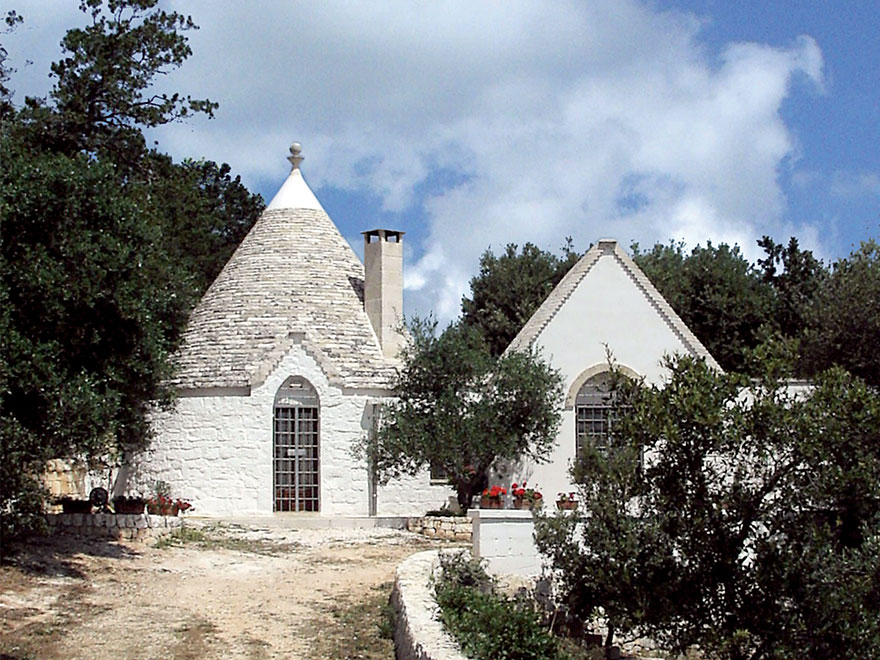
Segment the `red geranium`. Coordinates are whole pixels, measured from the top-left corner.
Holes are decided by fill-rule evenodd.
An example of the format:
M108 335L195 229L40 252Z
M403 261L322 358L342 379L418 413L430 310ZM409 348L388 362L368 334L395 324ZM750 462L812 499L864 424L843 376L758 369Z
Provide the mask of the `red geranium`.
M507 494L507 490L504 488L497 485L493 485L490 489L484 489L482 496L487 498L494 499L500 499L501 496Z

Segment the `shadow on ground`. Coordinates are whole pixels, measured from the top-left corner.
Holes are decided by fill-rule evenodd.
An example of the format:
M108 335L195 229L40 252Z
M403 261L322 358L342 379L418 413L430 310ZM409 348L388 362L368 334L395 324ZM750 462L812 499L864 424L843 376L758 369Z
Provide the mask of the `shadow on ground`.
M108 539L85 538L72 535L57 535L53 536L33 536L4 545L0 566L11 566L31 575L51 577L66 577L83 579L85 575L76 564L75 557L83 555L124 560L138 557L141 553L133 548Z

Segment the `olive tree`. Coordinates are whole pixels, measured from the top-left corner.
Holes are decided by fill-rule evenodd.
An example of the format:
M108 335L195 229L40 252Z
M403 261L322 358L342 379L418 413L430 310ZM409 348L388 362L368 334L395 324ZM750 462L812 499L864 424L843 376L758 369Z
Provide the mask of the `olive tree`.
M676 653L698 645L705 657L751 660L783 658L880 657L880 572L876 558L880 539L880 395L862 381L837 368L818 375L811 389L796 392L772 376L774 365L765 365L767 376L753 382L714 371L701 361L678 357L668 361L668 379L658 386L619 380L611 391L617 414L609 451L588 445L573 470L583 503L577 515L540 518L537 527L538 548L549 558L556 581L569 607L586 620L602 610L609 623L609 645L615 632L648 634Z
M456 489L459 506L466 508L480 488L486 472L496 461L528 456L537 461L544 460L554 442L562 400L561 376L534 353L514 352L495 357L490 354L477 330L461 325L452 325L438 335L435 322L416 319L409 324L410 342L402 353L403 364L399 372L395 388L396 399L384 407L377 432L372 440L366 440L360 450L368 455L382 480L406 474L415 474L428 467L442 471Z

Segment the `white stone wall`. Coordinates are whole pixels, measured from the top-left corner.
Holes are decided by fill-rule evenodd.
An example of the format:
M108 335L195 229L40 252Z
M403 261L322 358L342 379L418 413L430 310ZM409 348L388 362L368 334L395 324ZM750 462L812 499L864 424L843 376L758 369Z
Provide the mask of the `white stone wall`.
M88 513L90 514L50 514L46 516L50 535L68 534L77 536L103 538L125 541L140 541L153 540L181 529L184 525L183 517L151 515L146 513L138 514Z
M541 559L534 542L534 525L531 511L508 509L472 509L467 512L473 523L472 555L477 558L486 560L488 572L497 575L536 576L541 573Z
M652 383L659 382L663 375L661 361L664 355L689 352L687 347L658 312L649 299L612 255L607 255L600 258L538 336L535 343L544 358L563 374L565 394L577 386L579 377L588 369L608 366L606 348L610 350L616 363ZM491 482L509 487L512 482L528 481L529 486L539 489L549 501L555 500L557 493L575 491L569 471L575 458L575 412L572 406L563 411L555 447L544 463L525 461L515 465L502 466L499 472L492 476Z
M395 612L394 640L395 644L395 657L399 660L466 660L456 642L445 629L439 618L439 608L434 597L432 579L439 566L439 551L427 551L412 555L398 566L391 599Z
M472 542L472 520L466 516L425 516L423 517L410 517L407 522L407 529L412 532L432 538L439 538L453 541Z
M300 345L294 345L265 382L252 390L249 396L180 396L173 411L157 413L154 417L155 438L150 449L129 468L121 470L114 490L149 492L157 479L169 482L174 496L191 499L198 515L218 516L269 515L273 513L273 462L272 450L273 406L277 391L287 377L294 375L306 378L317 390L320 403L320 514L331 516L366 516L370 512L367 465L351 456L352 446L371 429L373 404L380 393L347 393L330 383L313 358ZM451 489L444 486L431 486L427 473L378 487L377 515L418 515L447 501Z

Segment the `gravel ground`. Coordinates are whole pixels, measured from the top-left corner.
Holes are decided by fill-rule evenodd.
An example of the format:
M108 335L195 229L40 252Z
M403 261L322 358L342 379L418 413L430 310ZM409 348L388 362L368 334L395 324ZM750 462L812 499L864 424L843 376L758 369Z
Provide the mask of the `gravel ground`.
M409 555L425 549L449 546L404 531L387 529L297 529L190 521L181 539L152 546L59 537L35 540L0 566L0 660L46 659L101 660L144 659L393 658L392 643L381 634L387 619L386 606L396 565Z

